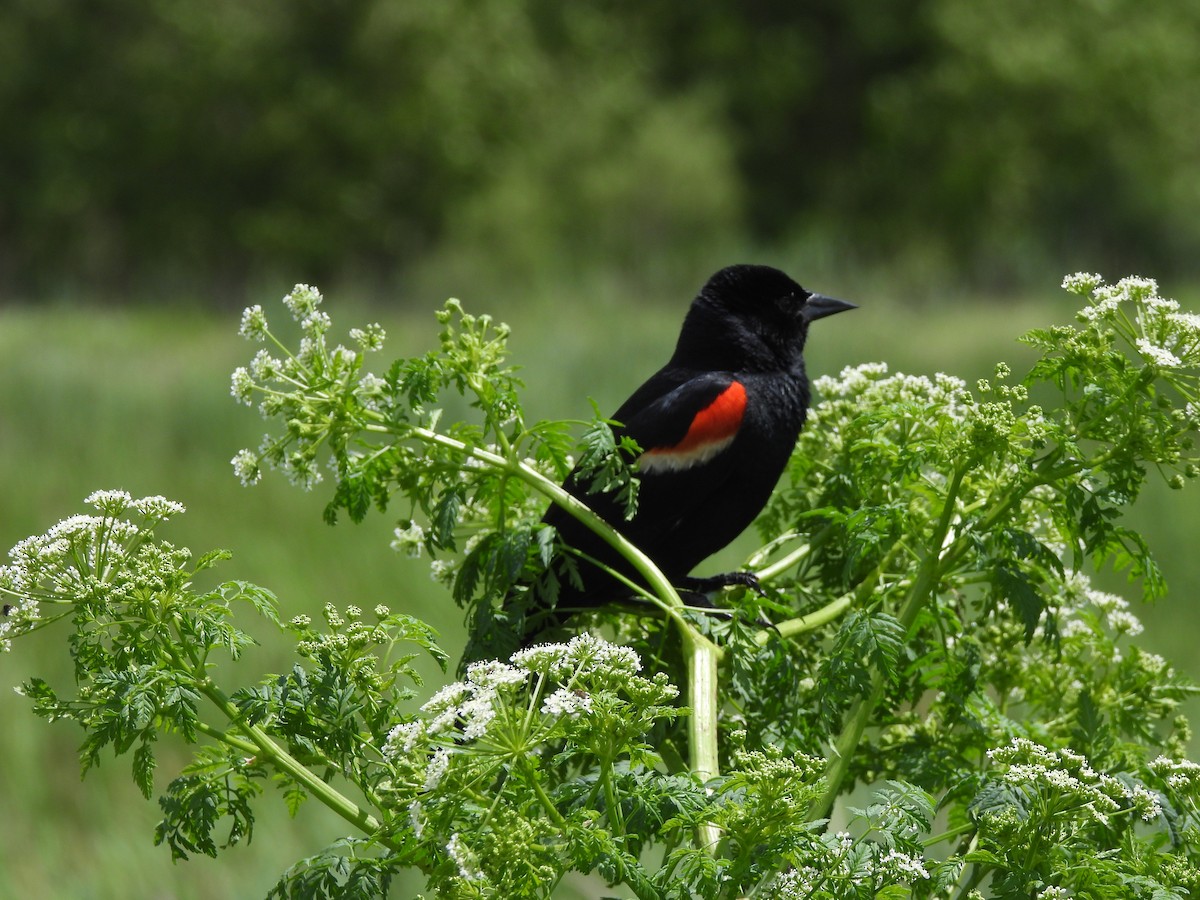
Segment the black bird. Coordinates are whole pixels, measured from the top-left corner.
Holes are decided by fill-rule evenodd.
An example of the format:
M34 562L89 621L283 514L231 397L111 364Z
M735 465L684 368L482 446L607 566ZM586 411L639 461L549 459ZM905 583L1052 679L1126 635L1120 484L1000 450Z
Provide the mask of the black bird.
M856 307L850 303L807 291L779 269L758 265L734 265L714 274L691 303L672 358L613 413L616 436L630 435L642 450L635 463L641 484L635 517L625 520L623 507L612 494L588 493L589 482L573 472L563 485L645 552L676 586L689 590L709 591L726 584L752 584L749 573L733 573L708 579L689 579L693 567L734 540L761 512L786 465L805 420L811 394L802 353L811 321ZM562 623L574 611L630 596L630 590L582 559L578 564L582 585L572 585L564 576L554 609L534 593L516 605L526 607L524 622L516 623L527 644L548 628ZM543 520L555 527L564 543L639 582L630 567L605 542L561 508L553 505Z

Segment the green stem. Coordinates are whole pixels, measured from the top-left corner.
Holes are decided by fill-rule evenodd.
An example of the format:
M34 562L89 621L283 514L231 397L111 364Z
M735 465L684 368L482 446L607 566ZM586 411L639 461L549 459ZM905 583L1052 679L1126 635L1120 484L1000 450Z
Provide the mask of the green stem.
M776 561L757 570L755 574L760 582L767 582L790 568L811 553L813 546L809 543L805 543Z
M565 827L567 823L555 806L552 800L541 785L537 772L526 757L522 757L522 766L525 771L526 778L533 788L547 814L555 824L561 827Z
M817 610L806 615L786 620L780 623L773 629L764 629L755 634L754 641L761 646L766 644L775 634L786 639L816 629L839 617L854 604L855 593L848 593Z
M595 533L623 556L646 582L669 615L684 606L674 588L652 560L589 507L558 484L538 472L521 460L504 456L422 427L406 428L406 435L462 452L515 476L546 496ZM673 617L681 629L695 631L690 625L676 613ZM368 430L379 431L392 434L392 430L384 426L368 426Z
M197 681L197 687L252 743L252 747L268 759L275 768L290 777L302 786L313 796L345 820L368 836L378 835L382 823L314 774L279 745L264 731L257 726L245 724L241 714L219 687L208 678ZM381 841L392 850L398 849L386 837Z
M197 722L196 727L198 731L245 753L253 755L258 753L260 749L257 745L240 737L203 722Z
M609 811L609 824L616 836L625 836L626 828L622 812L614 788L612 778L612 767L611 760L601 760L601 775L606 805Z
M904 545L899 541L895 541L874 569L851 591L812 613L786 620L772 629L765 629L757 633L754 638L755 642L761 646L765 645L774 634L786 639L818 628L837 618L854 605L865 603L868 599L882 573L886 572ZM758 574L761 581L764 570L760 570Z
M695 776L703 783L719 775L718 740L718 655L713 644L693 629L683 633L684 651L688 669L688 701L692 711L688 721L690 768ZM705 823L698 827L698 842L705 851L715 855L721 836L720 828L710 823Z

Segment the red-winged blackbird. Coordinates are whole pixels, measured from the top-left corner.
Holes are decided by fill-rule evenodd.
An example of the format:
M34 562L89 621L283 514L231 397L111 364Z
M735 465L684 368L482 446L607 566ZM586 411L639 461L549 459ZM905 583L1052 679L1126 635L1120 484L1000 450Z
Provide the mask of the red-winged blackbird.
M736 264L713 274L689 307L672 359L631 395L613 415L617 436L630 435L642 450L635 463L641 484L635 516L626 521L622 505L612 494L588 493L589 484L573 472L564 485L645 552L676 586L707 592L723 585L753 583L747 572L690 580L691 569L736 538L762 510L785 467L805 420L811 396L802 353L811 321L854 308L854 304L809 292L776 268ZM610 576L582 560L578 562L581 586L564 579L553 611L535 596L520 627L526 643L579 608L594 607L632 594ZM566 544L639 582L630 567L600 538L559 507L553 506L545 517Z

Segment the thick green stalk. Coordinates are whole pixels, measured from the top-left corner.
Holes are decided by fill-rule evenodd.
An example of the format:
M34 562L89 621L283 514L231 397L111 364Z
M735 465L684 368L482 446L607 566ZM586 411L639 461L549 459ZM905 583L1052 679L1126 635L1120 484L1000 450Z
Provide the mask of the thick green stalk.
M684 635L684 650L688 668L688 697L691 713L688 724L689 736L690 767L695 776L703 782L719 775L718 744L718 658L715 645L690 628ZM698 828L698 842L708 853L715 853L721 836L720 829L707 822Z

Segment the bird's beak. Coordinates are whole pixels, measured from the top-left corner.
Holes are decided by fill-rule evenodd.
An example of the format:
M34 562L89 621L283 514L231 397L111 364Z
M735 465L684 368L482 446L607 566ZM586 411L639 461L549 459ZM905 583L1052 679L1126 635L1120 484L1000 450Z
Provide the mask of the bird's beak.
M809 322L851 309L857 308L856 304L846 301L829 297L819 294L813 293L808 298L802 310L801 314L804 321Z

